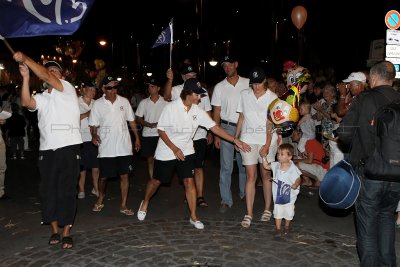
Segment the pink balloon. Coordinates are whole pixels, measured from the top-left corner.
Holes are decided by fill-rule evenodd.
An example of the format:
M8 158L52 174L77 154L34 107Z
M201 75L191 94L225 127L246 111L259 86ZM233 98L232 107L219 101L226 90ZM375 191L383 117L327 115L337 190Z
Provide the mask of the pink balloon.
M293 23L296 27L299 30L303 27L307 19L307 13L306 9L302 6L298 6L294 7L291 13L291 18Z

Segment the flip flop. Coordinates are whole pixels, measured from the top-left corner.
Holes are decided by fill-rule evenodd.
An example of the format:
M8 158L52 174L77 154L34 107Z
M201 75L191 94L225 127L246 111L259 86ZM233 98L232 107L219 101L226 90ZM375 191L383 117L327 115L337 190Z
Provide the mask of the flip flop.
M98 204L96 203L93 208L92 211L96 212L100 212L104 206L104 204Z
M127 209L122 209L121 208L120 213L124 214L128 216L130 216L134 215L134 212L130 209L125 208Z

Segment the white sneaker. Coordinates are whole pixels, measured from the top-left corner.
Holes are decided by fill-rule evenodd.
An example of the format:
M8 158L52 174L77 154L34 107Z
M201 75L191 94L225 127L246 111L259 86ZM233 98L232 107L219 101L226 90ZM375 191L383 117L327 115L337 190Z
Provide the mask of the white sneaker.
M13 155L11 159L14 160L18 159L17 158L16 155Z
M95 195L97 198L99 195L100 194L96 191L95 191L94 187L91 192L91 194Z
M142 211L140 210L142 206L143 202L144 201L142 201L137 212L137 216L138 220L143 221L145 218L147 214L147 212L146 211Z
M195 221L193 221L190 217L190 224L191 224L197 229L204 229L204 224L200 221L199 220Z
M78 199L84 199L85 197L85 192L79 192L78 195Z

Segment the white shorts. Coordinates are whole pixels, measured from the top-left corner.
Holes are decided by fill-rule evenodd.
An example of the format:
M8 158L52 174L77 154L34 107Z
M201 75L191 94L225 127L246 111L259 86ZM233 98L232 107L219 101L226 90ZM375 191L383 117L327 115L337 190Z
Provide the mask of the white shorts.
M293 203L289 203L287 204L282 205L280 204L276 204L275 203L273 212L274 218L274 219L278 219L293 220L294 214L295 205Z
M242 157L242 164L245 165L254 165L258 163L262 163L262 159L259 153L259 152L263 145L259 144L249 144L250 148L251 146L251 151L249 152L240 151L240 153ZM268 162L272 162L275 161L277 150L278 147L276 143L275 144L271 143L269 151L266 158Z

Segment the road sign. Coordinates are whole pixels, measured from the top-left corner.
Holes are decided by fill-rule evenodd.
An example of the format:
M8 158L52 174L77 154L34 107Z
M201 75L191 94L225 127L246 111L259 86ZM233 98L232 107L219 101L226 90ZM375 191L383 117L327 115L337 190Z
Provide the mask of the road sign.
M385 21L386 25L389 29L395 30L399 28L400 26L400 14L399 12L395 10L388 11L385 17Z
M386 57L400 58L400 46L398 45L386 45Z
M395 30L387 29L386 36L386 44L400 45L400 32L399 30Z

